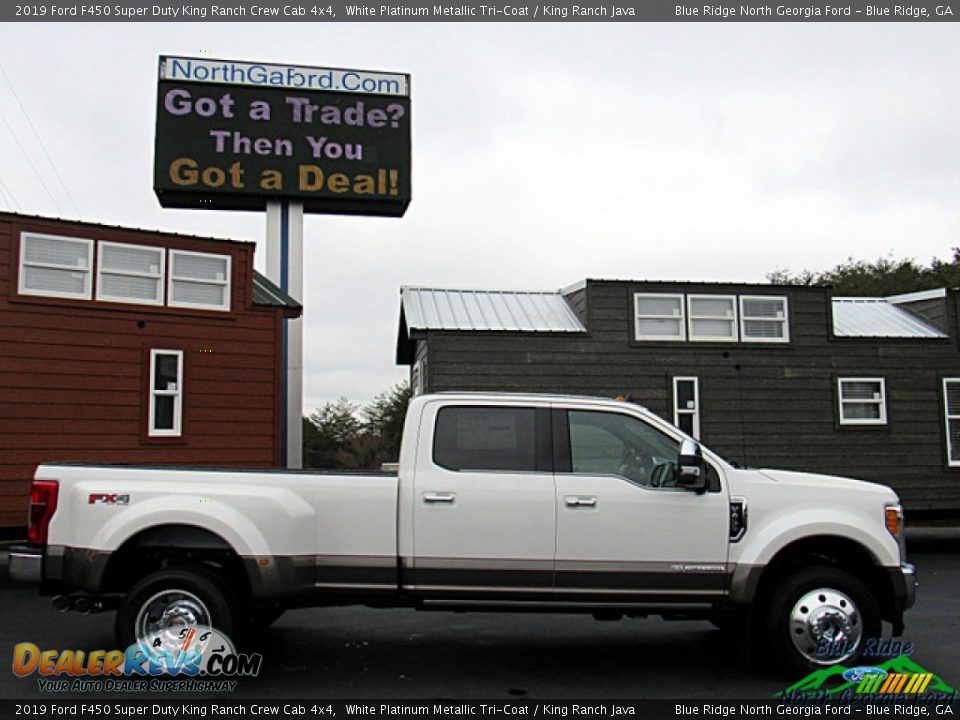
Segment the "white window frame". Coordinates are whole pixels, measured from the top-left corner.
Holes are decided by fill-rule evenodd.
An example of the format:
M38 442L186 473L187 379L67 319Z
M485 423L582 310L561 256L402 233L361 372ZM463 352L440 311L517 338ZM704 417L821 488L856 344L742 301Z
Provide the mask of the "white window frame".
M684 295L676 293L634 293L635 339L639 341L683 341L687 340L686 319L686 304ZM662 299L666 298L679 300L680 315L652 315L646 314L641 316L639 310L639 303L642 298L653 298ZM640 333L640 318L647 319L659 319L678 320L679 335L644 335Z
M740 317L739 321L741 342L754 343L790 343L789 318L789 301L787 296L777 295L740 295L739 300ZM747 316L744 310L744 300L756 300L763 301L780 300L783 304L783 315L782 319ZM746 320L760 321L768 323L781 322L783 326L783 338L751 337L746 334Z
M227 254L207 253L175 249L171 248L168 253L170 269L168 274L167 285L168 300L167 305L173 307L219 311L230 311L232 294L232 257ZM226 260L225 277L224 281L208 280L201 280L194 278L174 276L174 257L181 256L207 257ZM225 287L223 305L215 305L204 303L193 303L181 301L174 301L173 285L179 281L199 284L220 285Z
M952 377L950 378L944 378L942 383L943 393L944 418L945 426L944 425L947 454L947 461L948 467L960 467L960 460L953 460L953 455L951 443L950 424L951 420L960 422L960 414L951 415L949 408L947 388L950 383L960 384L960 378Z
M96 300L102 301L143 305L164 305L164 297L166 254L166 248L145 245L100 241L98 245L97 264L97 285ZM157 280L156 298L149 300L112 296L105 294L102 289L103 260L104 254L103 249L108 247L121 248L129 248L135 250L146 250L159 253L159 272L155 274L118 270L106 270L107 274L132 277L141 277Z
M92 299L94 242L92 239L55 235L47 233L29 232L23 231L20 238L20 251L18 273L18 293L24 295L46 297L55 297L88 300ZM26 262L26 245L30 238L58 240L86 245L87 249L86 268L69 267L55 264L31 262ZM25 285L25 267L34 267L69 271L74 272L81 272L85 274L84 291L79 293L28 289Z
M148 437L182 437L183 388L184 384L183 351L170 349L151 349L150 354L149 404L148 415ZM159 390L155 389L156 371L156 360L158 355L175 355L177 359L177 390ZM156 428L156 397L174 397L173 420L173 429Z
M738 304L736 295L714 294L689 294L686 296L687 304L686 312L687 318L687 337L692 342L716 342L720 343L733 342L738 342ZM728 300L733 314L732 318L725 316L695 316L692 311L693 301L700 299L711 300ZM731 323L732 336L728 337L708 336L696 336L693 331L694 320L722 320Z
M422 360L415 362L411 370L411 395L415 397L423 393L422 362Z
M887 397L884 377L873 377L842 377L837 379L837 392L839 421L840 425L887 425ZM880 399L843 399L843 384L858 382L880 383ZM877 404L879 401L880 412L878 418L846 418L844 414L844 404Z
M693 420L692 437L699 440L700 438L700 404L699 381L698 377L694 376L676 376L672 378L673 396L673 424L680 429L679 418L680 415L693 415ZM680 408L678 404L678 384L681 382L693 382L694 409Z

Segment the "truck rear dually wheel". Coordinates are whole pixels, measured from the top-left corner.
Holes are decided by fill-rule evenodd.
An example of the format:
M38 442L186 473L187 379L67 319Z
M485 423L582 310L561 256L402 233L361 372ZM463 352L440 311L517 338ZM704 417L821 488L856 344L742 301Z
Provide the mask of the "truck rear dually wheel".
M167 568L146 576L134 585L123 600L116 617L115 634L122 649L153 633L196 625L212 626L229 637L233 635L238 614L236 601L215 575L204 568Z
M879 608L867 587L850 573L829 566L811 566L799 570L785 577L771 593L766 615L766 638L771 652L786 670L799 674L831 665L856 663L861 657L869 639L879 637L882 629Z

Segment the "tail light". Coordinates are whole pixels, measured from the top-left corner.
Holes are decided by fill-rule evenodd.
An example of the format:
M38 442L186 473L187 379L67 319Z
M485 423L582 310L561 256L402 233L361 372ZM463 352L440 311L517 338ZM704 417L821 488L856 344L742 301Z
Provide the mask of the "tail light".
M30 495L29 526L27 540L28 545L47 545L49 523L57 507L58 493L58 482L36 480L31 484Z

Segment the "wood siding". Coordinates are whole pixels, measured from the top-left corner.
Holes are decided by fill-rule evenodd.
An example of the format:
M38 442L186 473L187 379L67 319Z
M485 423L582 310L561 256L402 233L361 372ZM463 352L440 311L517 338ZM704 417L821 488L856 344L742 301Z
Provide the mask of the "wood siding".
M587 296L586 285L579 287L566 293L565 298L568 303L582 324L586 325L587 321Z
M430 390L530 391L615 396L628 393L662 417L672 421L672 376L697 376L700 380L701 439L713 450L743 465L787 468L856 477L893 486L909 510L960 512L960 469L947 467L941 382L944 376L960 376L956 308L952 294L944 304L950 339L933 340L832 338L830 296L827 289L703 284L592 282L587 285L585 306L587 335L429 332L425 335L430 359ZM637 342L633 340L633 292L657 292L787 296L789 300L790 343ZM837 378L874 375L886 379L888 425L882 426L840 426L838 414Z
M944 298L934 298L930 299L899 303L897 306L912 314L920 320L929 324L943 332L948 333L946 308L948 308Z
M260 467L279 466L281 309L252 305L253 245L200 239L85 224L40 220L0 214L0 528L25 526L29 483L38 463L58 461ZM232 258L231 312L219 312L17 295L19 238L22 230L228 255ZM147 436L150 349L183 350L183 437L163 438Z
M412 383L412 376L413 368L420 364L421 371L421 386L423 394L433 391L430 381L430 364L428 356L429 347L427 342L421 340L416 342L416 348L413 365L411 365L411 376L410 380Z

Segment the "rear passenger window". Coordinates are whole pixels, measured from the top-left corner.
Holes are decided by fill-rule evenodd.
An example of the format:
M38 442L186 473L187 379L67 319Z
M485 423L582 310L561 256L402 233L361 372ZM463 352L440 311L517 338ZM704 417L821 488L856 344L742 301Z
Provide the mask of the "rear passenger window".
M453 470L536 471L536 459L535 409L531 408L493 407L445 407L438 412L434 439L434 464Z

